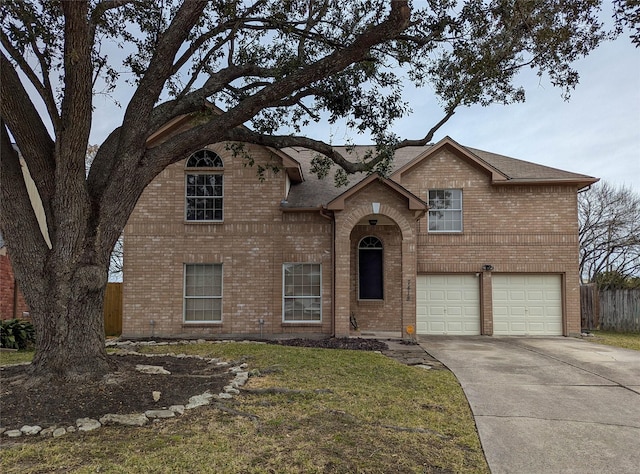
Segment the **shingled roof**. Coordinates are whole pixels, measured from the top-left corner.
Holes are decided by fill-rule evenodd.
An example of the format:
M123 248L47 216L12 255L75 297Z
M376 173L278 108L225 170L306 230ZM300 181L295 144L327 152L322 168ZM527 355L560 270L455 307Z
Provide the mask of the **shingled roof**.
M454 146L463 152L477 165L484 167L493 174L501 177L493 182L497 185L518 184L573 184L580 188L593 184L598 179L586 175L574 173L460 145L448 137L435 144L417 147L405 147L396 151L391 175L404 169L411 168L414 162L418 162L437 148L447 145ZM320 179L310 171L313 157L317 155L315 151L303 148L287 148L282 151L299 163L304 179L303 181L292 185L287 201L282 203L283 209L309 209L324 206L354 185L367 177L364 173L358 173L348 176L348 186L336 188L332 172L324 179ZM375 146L357 146L353 147L334 147L352 162L362 159L368 151L374 150Z

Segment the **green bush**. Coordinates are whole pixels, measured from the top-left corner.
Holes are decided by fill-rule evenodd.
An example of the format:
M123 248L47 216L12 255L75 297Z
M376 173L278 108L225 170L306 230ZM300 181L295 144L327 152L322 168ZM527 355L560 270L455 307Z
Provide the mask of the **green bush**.
M4 348L19 349L26 349L33 346L35 343L35 327L28 321L17 319L9 319L0 322L0 347Z

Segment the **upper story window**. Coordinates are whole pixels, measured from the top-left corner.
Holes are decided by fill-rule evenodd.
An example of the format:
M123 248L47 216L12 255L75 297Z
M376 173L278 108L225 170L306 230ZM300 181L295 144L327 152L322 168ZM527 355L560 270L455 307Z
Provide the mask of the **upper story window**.
M367 236L360 241L358 247L358 281L359 285L358 290L358 298L361 300L381 300L384 298L383 289L384 272L383 271L383 244L378 238L371 236Z
M428 213L428 228L429 232L462 232L462 190L456 189L438 189L434 190L429 190L428 195L429 212Z
M185 216L187 221L223 221L223 161L217 154L209 150L203 149L192 154L188 159L186 165L186 184L185 188L186 194Z

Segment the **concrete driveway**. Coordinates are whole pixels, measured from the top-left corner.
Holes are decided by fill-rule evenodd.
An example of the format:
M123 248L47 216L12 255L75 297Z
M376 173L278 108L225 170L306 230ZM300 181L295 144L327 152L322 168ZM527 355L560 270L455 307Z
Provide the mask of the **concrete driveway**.
M510 337L430 337L420 336L421 347L449 368L459 380L471 406L488 463L493 474L508 473L640 473L640 352L591 343L579 339L558 337L540 338Z

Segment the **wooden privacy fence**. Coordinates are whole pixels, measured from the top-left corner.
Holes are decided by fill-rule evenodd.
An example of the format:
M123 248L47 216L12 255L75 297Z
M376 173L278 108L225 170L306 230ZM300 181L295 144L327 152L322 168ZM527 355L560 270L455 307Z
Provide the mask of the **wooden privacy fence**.
M581 325L582 329L591 330L599 328L599 292L596 284L588 284L580 286L581 320Z
M110 336L119 336L122 332L122 283L108 283L105 294L104 305L104 313L105 335Z
M581 286L581 306L582 328L587 330L596 329L623 332L640 332L640 289L598 290L595 284Z

